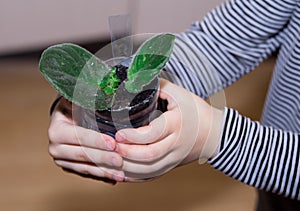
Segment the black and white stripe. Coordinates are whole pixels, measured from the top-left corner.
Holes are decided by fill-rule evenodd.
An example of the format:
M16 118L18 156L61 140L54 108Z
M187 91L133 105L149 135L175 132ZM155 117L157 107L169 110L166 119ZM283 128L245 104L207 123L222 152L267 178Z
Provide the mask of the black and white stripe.
M255 122L241 116L235 111L231 109L225 109L226 117L218 155L209 161L213 167L236 179L260 189L283 195L289 198L300 200L300 0L230 0L215 9L205 17L203 21L194 23L186 32L177 35L178 38L170 62L166 67L168 72L178 77L177 83L202 97L207 97L236 81L240 77L252 70L275 51L279 50L278 58L267 98L261 123Z
M216 158L210 160L210 164L221 171L236 179L252 186L286 196L295 199L299 199L299 186L300 172L299 163L300 157L299 153L300 135L296 133L281 130L270 127L264 126L257 122L254 122L247 118L240 115L235 111L231 109L225 109L225 118L226 126L222 135L222 142L220 146L220 152Z

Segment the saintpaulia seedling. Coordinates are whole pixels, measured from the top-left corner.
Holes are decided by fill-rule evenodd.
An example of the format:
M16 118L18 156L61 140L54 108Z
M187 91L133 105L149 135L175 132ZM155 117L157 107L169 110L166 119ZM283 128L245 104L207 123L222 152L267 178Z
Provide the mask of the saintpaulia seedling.
M44 51L41 57L39 65L40 70L45 77L56 90L63 96L70 101L83 107L88 109L103 110L111 108L114 102L114 96L120 84L124 82L126 90L130 93L138 93L147 85L156 78L169 59L174 44L175 36L167 33L153 36L142 44L134 55L128 68L125 77L120 75L118 67L110 67L104 62L86 50L76 45L67 43L55 45L50 47ZM76 92L76 97L74 97L74 90L80 88L80 92Z

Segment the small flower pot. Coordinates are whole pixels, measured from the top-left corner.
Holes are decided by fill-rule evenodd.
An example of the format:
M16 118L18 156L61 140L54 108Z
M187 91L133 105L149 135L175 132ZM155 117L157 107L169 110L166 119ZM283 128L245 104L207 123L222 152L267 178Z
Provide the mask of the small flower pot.
M120 129L130 127L139 127L149 123L149 119L157 108L163 110L161 102L158 98L158 92L159 84L158 75L170 58L175 40L175 36L171 34L168 33L164 34L159 34L148 39L139 46L134 55L124 60L120 57L113 58L112 60L117 60L122 59L122 62L115 65L103 61L82 47L69 43L64 43L48 47L42 54L39 64L40 71L54 88L64 97L75 105L82 106L79 113L77 108L72 114L75 121L81 126L95 130L99 130L112 136Z
M136 94L130 93L124 88L124 83L120 85L116 94L114 104L111 108L104 110L94 110L82 108L80 112L75 119L77 123L81 126L86 128L95 130L109 135L114 137L116 132L121 129L128 128L135 128L143 126L148 125L151 119L154 118L157 113L156 111L159 110L162 112L166 110L166 102L158 98L159 81L156 77L150 84L144 87L142 91ZM128 61L124 63L127 67Z

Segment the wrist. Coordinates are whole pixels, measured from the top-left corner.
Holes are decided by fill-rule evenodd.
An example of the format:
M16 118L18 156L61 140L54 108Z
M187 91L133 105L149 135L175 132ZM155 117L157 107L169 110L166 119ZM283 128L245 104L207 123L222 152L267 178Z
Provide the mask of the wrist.
M199 129L197 136L196 141L191 151L187 157L182 161L181 165L197 160L201 164L206 163L209 159L213 157L217 154L222 132L223 126L224 112L221 110L213 107L198 97L195 97L197 105L197 114L199 119L198 124Z
M198 162L200 163L198 164L203 164L207 162L208 160L209 159L213 157L217 154L221 136L223 126L224 112L221 110L217 109L213 107L210 107L210 112L209 117L205 118L207 119L207 126L205 126L209 129L206 129L206 136L202 137L202 146L200 150Z

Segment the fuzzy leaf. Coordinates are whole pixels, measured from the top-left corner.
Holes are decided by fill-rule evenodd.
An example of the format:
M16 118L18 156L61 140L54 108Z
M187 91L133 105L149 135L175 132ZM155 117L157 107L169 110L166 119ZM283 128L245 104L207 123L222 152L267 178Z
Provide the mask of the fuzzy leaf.
M127 75L128 80L125 82L125 86L128 92L135 93L141 91L143 87L147 85L156 77L157 77L160 72L168 61L170 56L172 52L173 47L175 38L175 36L171 34L160 34L151 38L142 44L142 45L138 50L129 67Z
M39 65L40 70L44 76L55 89L63 96L74 103L86 108L102 110L111 106L111 96L107 96L99 87L101 81L109 72L108 67L99 59L86 50L74 44L58 44L50 47L44 51L41 57Z

